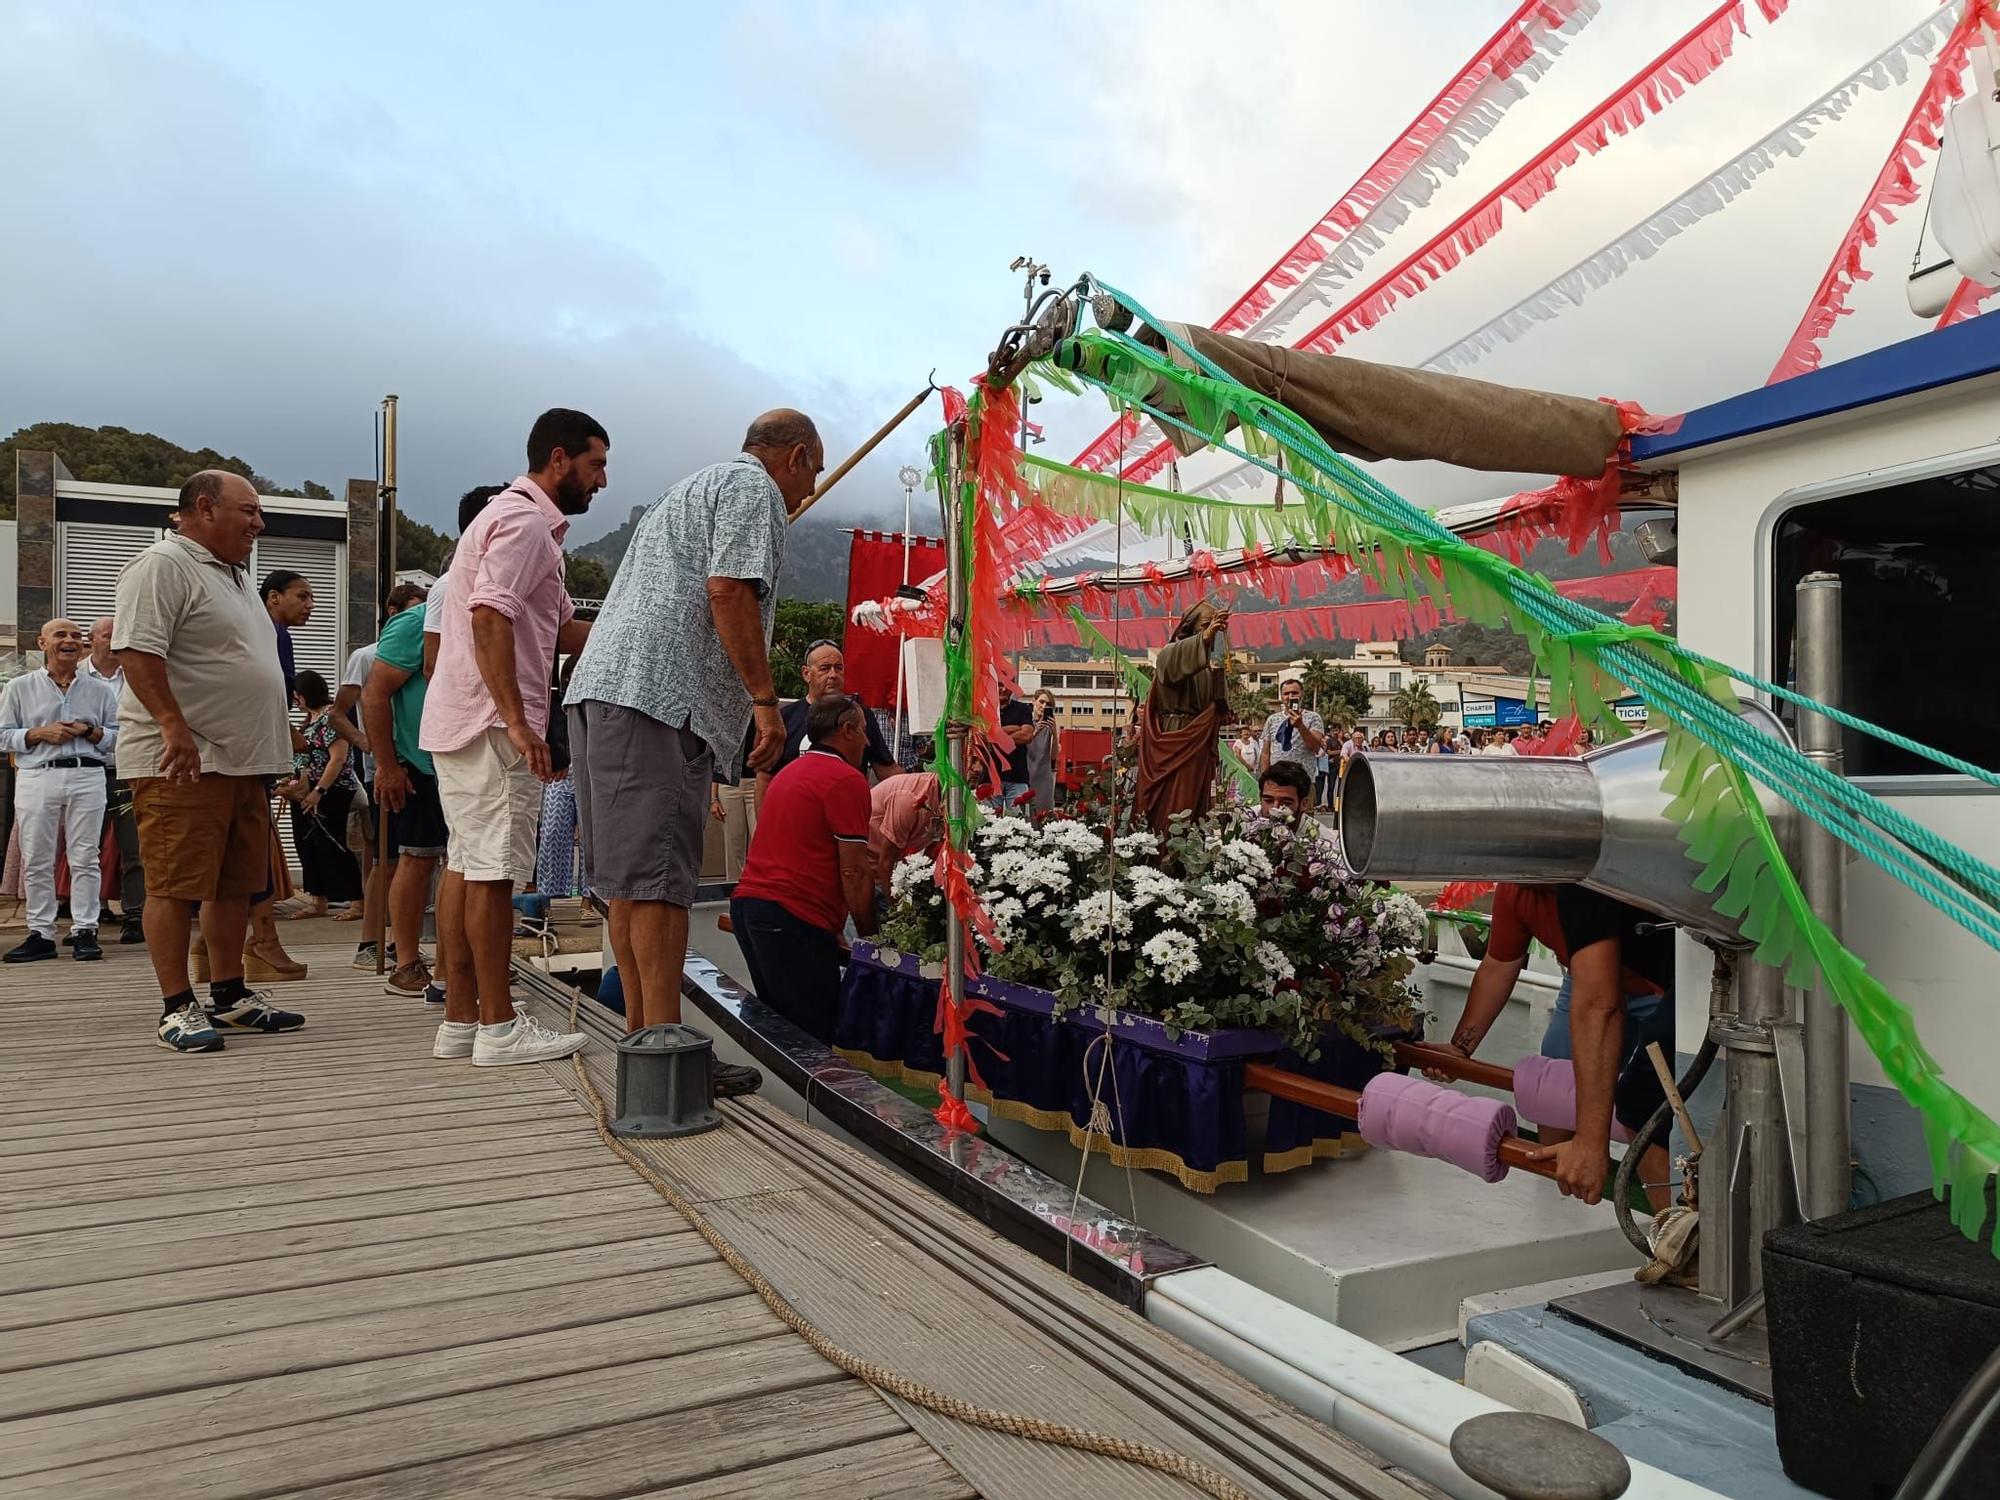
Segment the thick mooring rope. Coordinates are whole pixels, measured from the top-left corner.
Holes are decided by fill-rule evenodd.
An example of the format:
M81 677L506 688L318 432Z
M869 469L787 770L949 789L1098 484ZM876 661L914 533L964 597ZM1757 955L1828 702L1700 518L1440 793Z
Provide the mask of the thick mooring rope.
M826 1360L883 1393L963 1423L1044 1444L1098 1454L1169 1475L1218 1500L1250 1500L1249 1493L1228 1476L1186 1456L1146 1444L1038 1418L994 1410L939 1391L842 1348L794 1306L722 1236L698 1208L610 1130L607 1107L578 1054L572 1061L598 1133L604 1144L688 1220L728 1266L744 1280L774 1314ZM579 996L573 996L570 1025L575 1027Z

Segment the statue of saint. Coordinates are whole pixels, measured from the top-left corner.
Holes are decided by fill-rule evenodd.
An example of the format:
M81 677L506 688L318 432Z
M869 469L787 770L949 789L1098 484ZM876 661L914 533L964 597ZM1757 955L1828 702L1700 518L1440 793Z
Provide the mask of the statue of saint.
M1210 806L1219 760L1219 734L1227 713L1227 626L1230 610L1205 599L1183 615L1169 644L1159 654L1145 708L1139 744L1135 812L1139 823L1164 836L1171 819L1178 813L1204 814Z

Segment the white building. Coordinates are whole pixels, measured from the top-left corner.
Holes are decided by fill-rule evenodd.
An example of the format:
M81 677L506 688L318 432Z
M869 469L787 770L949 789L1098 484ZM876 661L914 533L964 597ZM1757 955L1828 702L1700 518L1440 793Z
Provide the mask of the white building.
M1128 721L1131 703L1114 664L1099 660L1076 662L1026 658L1017 663L1017 677L1022 695L1027 698L1045 687L1055 697L1058 724L1063 729L1118 729Z
M1453 665L1451 648L1438 643L1426 648L1423 665L1403 661L1398 642L1359 643L1351 659L1327 658L1332 666L1365 677L1370 688L1370 707L1360 726L1372 731L1396 724L1391 708L1396 695L1407 686L1426 684L1441 708L1440 724L1455 729L1465 725L1463 702L1468 698L1479 704L1494 696L1482 687L1505 676L1499 666ZM1273 692L1284 682L1303 679L1309 658L1280 663L1250 662L1246 675L1258 688Z

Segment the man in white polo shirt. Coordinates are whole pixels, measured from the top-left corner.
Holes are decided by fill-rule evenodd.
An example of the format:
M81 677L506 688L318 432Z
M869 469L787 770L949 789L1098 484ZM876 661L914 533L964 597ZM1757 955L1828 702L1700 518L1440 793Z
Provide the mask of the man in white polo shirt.
M275 1033L300 1028L305 1018L270 1006L244 983L243 943L251 899L266 883L271 865L268 779L289 772L292 757L281 673L270 618L245 568L264 521L257 492L238 474L210 470L193 475L180 490L175 531L128 563L117 584L113 643L126 678L119 706L118 773L134 785L134 807L148 883L144 920L147 945L163 1000L159 1045L185 1054L222 1050L224 1031ZM204 924L211 972L208 1008L196 999L188 973L190 931L197 903L209 907Z

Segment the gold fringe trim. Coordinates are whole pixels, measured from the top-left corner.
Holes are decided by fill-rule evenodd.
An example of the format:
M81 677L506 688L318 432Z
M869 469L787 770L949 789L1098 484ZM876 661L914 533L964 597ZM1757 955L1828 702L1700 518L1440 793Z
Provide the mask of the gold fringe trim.
M899 1061L882 1061L860 1050L834 1047L833 1051L844 1060L848 1061L876 1078L898 1080L913 1087L935 1089L943 1079L943 1074L912 1069Z
M1210 1172L1191 1168L1178 1155L1161 1148L1130 1148L1077 1126L1067 1111L1045 1111L1019 1101L995 1098L990 1091L968 1082L965 1093L968 1102L981 1104L998 1117L1049 1132L1066 1134L1075 1150L1084 1151L1087 1142L1092 1153L1105 1156L1114 1166L1161 1172L1172 1176L1191 1191L1212 1195L1222 1184L1249 1180L1248 1160L1227 1160ZM835 1053L875 1077L897 1079L912 1086L935 1088L943 1077L937 1073L912 1069L898 1061L884 1061L856 1049L834 1048ZM1323 1143L1338 1154L1338 1140Z
M1318 1161L1356 1157L1370 1150L1369 1144L1356 1131L1336 1138L1316 1138L1310 1143L1282 1153L1265 1152L1261 1168L1269 1176L1309 1166Z
M1114 1166L1161 1172L1173 1176L1190 1191L1211 1195L1224 1183L1248 1181L1248 1161L1243 1159L1224 1161L1212 1172L1189 1168L1178 1155L1159 1148L1130 1148L1119 1145L1101 1134L1095 1135L1077 1126L1064 1115L1072 1147L1082 1151L1088 1141L1092 1152L1105 1154Z

